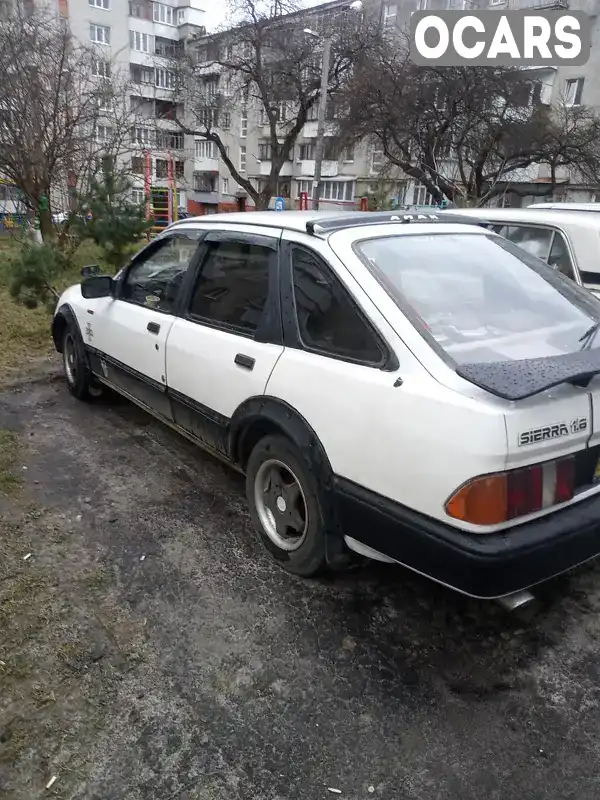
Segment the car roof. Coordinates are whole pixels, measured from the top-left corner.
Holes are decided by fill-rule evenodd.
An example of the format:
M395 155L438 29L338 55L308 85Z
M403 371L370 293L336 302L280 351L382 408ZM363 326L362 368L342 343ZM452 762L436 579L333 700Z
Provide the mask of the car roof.
M525 223L576 225L600 230L600 215L590 214L589 212L576 210L564 211L549 209L537 210L530 208L501 209L491 208L463 209L453 209L451 213L455 216L471 216L492 222L507 222L511 221Z
M174 223L162 232L204 225L237 225L269 227L319 235L354 227L387 224L400 224L407 221L432 224L463 225L463 220L454 216L453 212L421 211L410 211L402 210L386 212L342 211L338 210L325 211L285 211L281 212L267 211L226 213L206 215L188 218ZM464 220L465 224L472 226L483 220L474 219Z

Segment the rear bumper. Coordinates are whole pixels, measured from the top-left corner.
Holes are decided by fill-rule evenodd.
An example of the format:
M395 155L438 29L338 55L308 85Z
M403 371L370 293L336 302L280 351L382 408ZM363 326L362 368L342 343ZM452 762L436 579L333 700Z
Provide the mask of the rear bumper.
M341 478L336 478L335 488L341 524L346 535L414 570L465 594L482 599L493 599L533 586L600 555L600 494L540 519L517 526L504 533L481 535L465 533L380 496Z

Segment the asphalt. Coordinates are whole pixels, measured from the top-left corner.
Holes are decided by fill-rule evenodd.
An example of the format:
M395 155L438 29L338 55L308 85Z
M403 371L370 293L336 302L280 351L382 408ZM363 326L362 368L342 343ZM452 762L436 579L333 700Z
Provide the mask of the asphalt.
M83 562L101 566L109 576L100 600L126 619L127 664L104 707L102 724L91 730L73 705L72 726L85 750L85 760L63 797L115 800L218 798L253 800L315 800L328 797L433 800L586 799L600 796L600 679L599 646L600 572L594 565L544 589L542 607L531 622L509 616L495 604L470 601L396 566L377 565L315 582L292 577L272 563L256 541L246 512L242 478L127 403L88 406L72 399L61 382L42 381L0 394L0 427L16 430L25 444L24 470L27 495L62 523L69 534L58 571ZM19 793L15 775L9 784L14 797L38 798L37 789ZM77 597L72 598L72 615L78 614Z

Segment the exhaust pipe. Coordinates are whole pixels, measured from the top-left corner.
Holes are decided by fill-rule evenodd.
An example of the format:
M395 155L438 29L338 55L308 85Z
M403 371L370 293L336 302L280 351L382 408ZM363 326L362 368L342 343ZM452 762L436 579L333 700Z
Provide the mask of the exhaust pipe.
M497 601L503 609L509 612L513 612L518 609L522 609L528 606L535 601L535 597L527 590L522 590L497 599Z

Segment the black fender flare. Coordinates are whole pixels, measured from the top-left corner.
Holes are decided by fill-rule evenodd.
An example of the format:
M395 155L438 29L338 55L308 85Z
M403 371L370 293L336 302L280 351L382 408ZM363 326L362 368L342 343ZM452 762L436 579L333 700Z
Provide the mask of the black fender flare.
M345 568L352 562L352 558L344 542L334 489L334 474L327 454L318 436L310 424L293 406L278 398L270 396L252 397L243 402L236 410L230 421L228 434L228 450L231 460L244 470L252 447L263 435L268 435L278 431L291 440L302 453L310 468L317 478L322 493L321 499L328 524L327 535L327 561L331 567Z
M83 339L77 318L73 310L69 304L63 303L57 310L52 320L51 329L52 336L55 348L58 352L62 352L62 343L64 332L66 325L72 325L78 332L83 346Z

